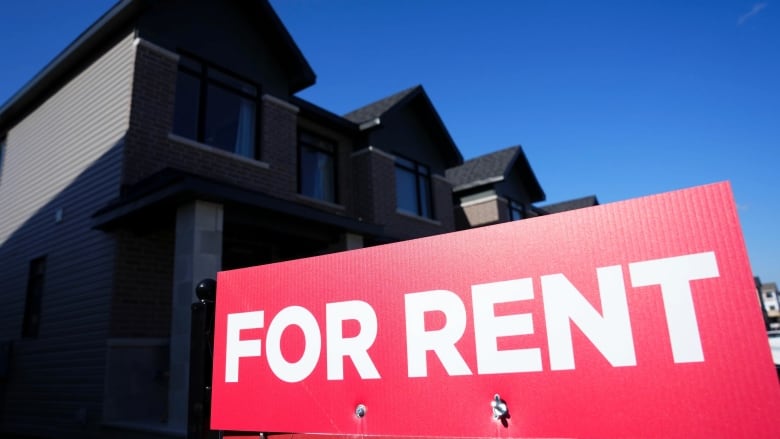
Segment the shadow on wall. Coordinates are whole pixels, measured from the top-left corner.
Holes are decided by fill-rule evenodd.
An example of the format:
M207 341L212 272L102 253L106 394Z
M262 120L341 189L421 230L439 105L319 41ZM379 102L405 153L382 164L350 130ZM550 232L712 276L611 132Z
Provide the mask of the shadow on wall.
M112 315L118 312L113 297L116 283L117 257L120 241L118 232L95 230L93 213L120 195L123 138L70 183L39 208L0 245L0 279L4 279L4 287L0 292L4 305L0 310L0 342L10 343L10 354L1 358L7 370L0 392L0 432L50 436L98 431L104 409L103 402L117 395L103 395L111 386L107 384L107 363ZM28 282L31 260L45 258L43 281L39 299L28 300ZM145 390L144 380L122 387L128 398L155 386L159 394L159 369L157 376L149 376ZM35 193L35 188L10 188L19 204L26 202L24 193ZM165 290L151 292L159 296L158 301L170 303L170 282ZM167 355L160 354L160 344L151 343L155 361L167 362ZM22 336L22 323L26 313L36 328ZM133 383L133 376L123 376L124 383Z

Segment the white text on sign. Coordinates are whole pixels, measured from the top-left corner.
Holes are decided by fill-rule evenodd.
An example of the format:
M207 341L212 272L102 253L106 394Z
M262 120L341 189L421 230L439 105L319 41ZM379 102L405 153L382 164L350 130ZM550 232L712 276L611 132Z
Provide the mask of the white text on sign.
M570 322L576 325L613 367L636 366L636 358L622 265L596 268L602 311L597 311L563 273L540 276L550 363L551 370L576 369ZM322 352L322 337L319 323L310 311L300 306L289 306L277 313L270 322L264 339L241 339L241 331L266 328L264 310L227 314L225 382L238 382L240 358L263 356L263 341L265 345L265 357L272 372L283 382L301 382L314 371ZM719 270L714 252L700 253L629 263L628 272L632 287L660 286L671 351L675 363L703 362L704 358L691 288L691 281L719 277ZM495 304L535 299L531 277L471 285L472 313L478 375L542 371L541 349L537 348L498 350L497 337L530 335L534 333L533 315L529 313L495 316ZM468 324L466 305L456 293L446 290L407 293L404 298L405 313L407 368L409 378L428 376L427 353L434 352L450 376L474 374L455 345L465 333ZM364 301L353 300L325 304L325 343L328 380L342 380L344 359L349 357L362 379L377 379L381 376L368 352L378 334L377 316L372 306ZM281 341L284 330L291 325L299 327L305 338L304 354L294 362L287 361L282 354ZM444 326L435 330L425 330L425 313L440 312L447 318ZM360 331L355 337L343 337L342 322L355 319L360 325Z

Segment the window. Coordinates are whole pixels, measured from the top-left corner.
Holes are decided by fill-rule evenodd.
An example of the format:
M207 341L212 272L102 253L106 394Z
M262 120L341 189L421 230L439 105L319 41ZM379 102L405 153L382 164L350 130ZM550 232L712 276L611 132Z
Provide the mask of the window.
M306 196L333 203L337 202L336 189L335 185L336 179L335 159L336 143L307 132L299 132L299 193Z
M509 203L509 215L510 221L520 220L524 218L524 210L523 205L514 201L510 200Z
M398 209L405 212L428 218L433 218L431 198L431 193L430 172L428 167L408 159L396 157L396 184L397 206Z
M181 56L177 82L173 132L178 135L246 157L256 158L256 151L258 118L257 105L258 90L254 85L222 71L214 67L187 57Z
M25 306L23 321L22 334L23 337L34 338L38 336L41 313L41 306L44 282L46 259L44 256L30 261L27 288Z

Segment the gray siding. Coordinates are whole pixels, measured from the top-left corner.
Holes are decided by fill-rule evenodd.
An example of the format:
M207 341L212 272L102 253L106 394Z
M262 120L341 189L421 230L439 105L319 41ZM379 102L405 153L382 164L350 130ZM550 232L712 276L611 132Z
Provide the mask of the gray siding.
M111 235L92 229L91 215L100 207L118 195L121 169L120 162L123 138L128 126L134 53L133 36L127 35L42 103L8 132L3 180L0 184L0 274L5 286L0 292L4 305L0 310L0 340L13 342L9 376L3 388L2 430L60 437L88 434L97 430L103 393L103 373L114 260L115 243ZM21 339L21 329L30 259L47 256L39 333L37 338ZM62 221L55 221L55 213L62 209Z

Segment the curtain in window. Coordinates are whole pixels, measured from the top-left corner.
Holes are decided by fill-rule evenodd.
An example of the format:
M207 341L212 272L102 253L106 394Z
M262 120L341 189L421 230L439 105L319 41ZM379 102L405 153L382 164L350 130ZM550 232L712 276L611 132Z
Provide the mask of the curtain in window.
M334 171L331 157L321 153L317 155L316 161L317 175L319 179L315 189L315 198L330 201L334 201L335 197L333 192L334 188Z
M236 139L234 149L236 154L254 159L255 129L255 108L254 103L247 99L240 99L237 126Z

